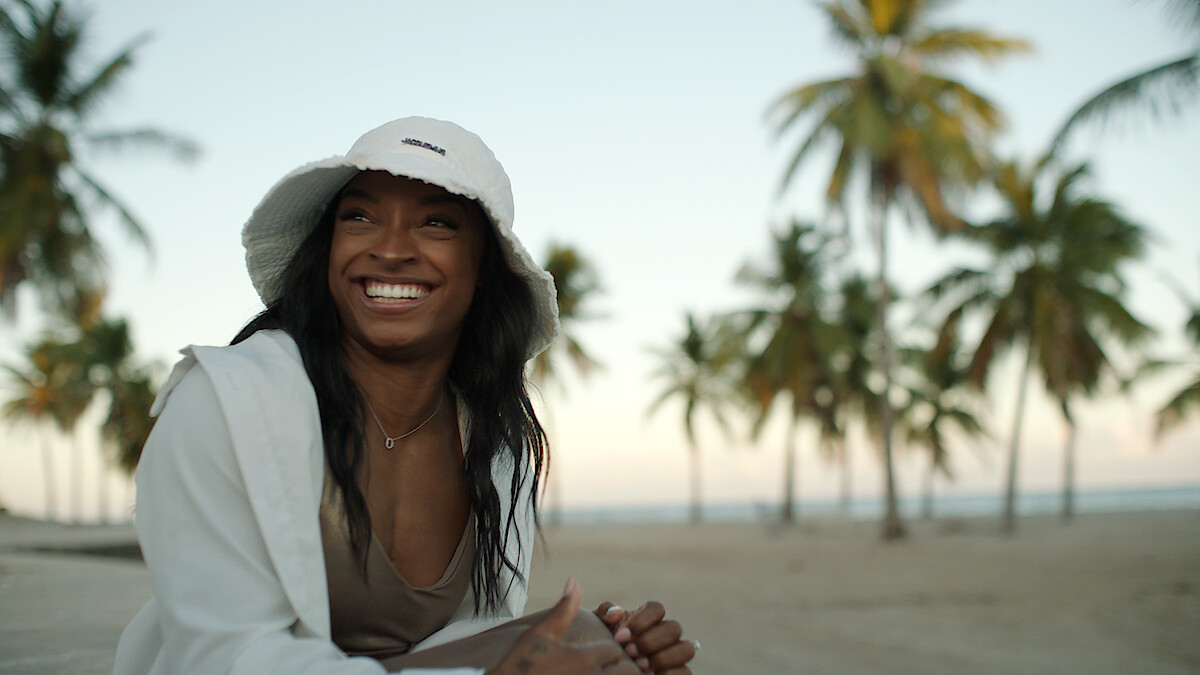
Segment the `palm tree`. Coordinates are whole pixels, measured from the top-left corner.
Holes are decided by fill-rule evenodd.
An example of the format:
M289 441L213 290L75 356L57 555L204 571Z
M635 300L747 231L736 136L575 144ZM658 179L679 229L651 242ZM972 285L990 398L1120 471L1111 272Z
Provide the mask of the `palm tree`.
M1046 391L1062 404L1069 430L1074 428L1068 402L1075 394L1091 395L1102 375L1114 371L1105 345L1133 346L1150 334L1149 328L1133 316L1121 301L1126 288L1120 266L1143 255L1145 232L1107 201L1077 193L1087 168L1082 165L1060 175L1048 205L1038 198L1038 178L1048 165L1042 162L1030 168L1007 162L999 168L994 183L1007 211L1002 217L971 231L970 236L987 248L996 259L988 270L958 268L929 289L934 299L953 294L956 306L951 313L984 314L987 327L971 359L968 376L973 384L982 388L998 353L1024 346L1024 357L1008 457L1002 529L1007 533L1015 531L1015 499L1021 427L1029 379L1035 371L1042 375ZM1073 443L1067 443L1065 466L1074 466ZM1067 473L1064 495L1073 492L1073 476Z
M551 382L557 383L560 394L565 394L566 389L563 383L558 357L564 356L581 376L586 377L601 365L584 349L575 332L579 324L593 317L585 309L589 301L600 289L598 273L592 264L573 247L552 243L543 266L554 279L561 332L553 344L534 358L530 365L530 378L544 393ZM561 522L561 497L557 477L547 468L546 491L551 524Z
M832 430L842 479L839 500L841 510L846 517L850 514L852 476L846 436L852 420L860 420L871 438L880 435L878 410L880 406L879 395L871 385L871 380L878 372L875 366L877 359L876 315L878 300L869 280L858 272L853 272L841 279L834 298L838 305L831 315L832 326L839 336L829 363L834 375L834 411L837 418Z
M46 4L29 0L16 0L0 7L0 148L0 309L11 315L16 311L16 288L27 280L41 290L47 306L69 314L103 293L103 253L90 228L88 214L96 206L112 208L129 232L147 246L149 238L128 208L77 163L77 152L81 147L114 148L131 145L168 148L187 158L195 153L194 145L154 129L95 130L88 124L132 66L134 53L146 38L135 39L111 59L94 68L83 61L87 25L81 15L69 11L60 0Z
M927 449L929 456L922 493L922 518L931 518L933 514L933 484L938 473L953 479L946 436L952 430L968 438L977 438L986 434L979 419L974 397L966 388L968 371L961 363L960 312L955 312L945 321L933 346L929 348L909 348L902 351L902 362L913 379L906 386L909 396L907 404L899 416L908 444Z
M1118 81L1088 99L1070 116L1057 133L1051 145L1050 155L1057 154L1074 132L1094 122L1102 124L1123 113L1130 112L1146 114L1155 119L1167 114L1179 114L1187 107L1200 101L1200 0L1166 0L1177 25L1192 29L1197 39L1194 49Z
M113 383L108 414L102 427L102 437L110 444L117 468L132 476L140 459L141 450L153 426L153 419L148 415L156 396L157 389L153 383L152 369L147 368L129 370Z
M1156 438L1161 438L1163 434L1183 421L1189 414L1200 412L1200 371L1197 371L1191 382L1184 385L1156 414ZM1185 333L1200 352L1200 301L1190 299L1182 290L1176 289L1182 300L1188 305L1190 313L1185 324Z
M100 320L83 328L82 335L77 345L79 357L84 361L94 391L107 393L107 415L101 427L101 470L99 474L99 514L102 521L107 521L108 512L107 477L112 459L129 474L136 468L142 447L152 427L149 411L155 395L150 368L135 366L132 361L134 349L128 324L124 319Z
M107 414L100 431L102 440L98 498L100 502L99 515L103 521L107 518L107 475L111 455L125 472L132 473L152 425L149 410L155 394L151 369L132 363L133 347L127 323L123 320L104 320L88 311L86 325L75 326L69 339L46 337L26 350L29 368L6 367L17 387L18 395L5 404L5 413L10 419L53 423L66 434L72 434L79 419L101 392L106 394ZM80 521L81 470L80 445L76 443L76 457L72 463L71 498L73 520ZM43 457L48 503L54 503L53 469L49 446L43 446ZM54 514L48 505L48 516Z
M680 398L684 404L683 426L688 443L690 501L689 518L692 523L699 523L702 518L702 484L699 449L695 431L695 421L699 411L706 408L723 429L729 429L723 410L732 396L727 370L731 360L728 350L722 350L722 343L717 334L720 327L717 323L702 323L689 311L686 317L687 328L685 334L668 349L654 349L662 363L654 375L666 380L666 387L648 409L648 414L653 414L666 400Z
M91 401L92 389L68 345L47 337L25 349L28 367L24 369L9 365L3 368L9 373L17 394L4 405L4 416L14 422L27 421L44 430L46 424L52 424L65 434L72 435L78 421ZM47 437L43 436L41 448L47 521L57 520L56 482L52 448ZM78 522L80 515L77 488L72 493L72 518ZM73 476L78 477L78 461Z
M908 213L921 213L937 232L953 231L962 225L947 201L949 191L974 185L984 174L987 147L993 134L1003 125L1000 113L986 98L944 73L943 66L972 56L992 61L1011 52L1029 48L1023 41L996 37L981 30L930 26L931 14L947 3L934 0L832 0L818 4L832 25L834 38L857 54L859 64L853 74L794 88L770 106L780 132L794 128L802 117L816 118L784 173L784 186L814 150L830 139L839 143L837 158L826 189L826 200L841 212L850 180L861 173L868 185L872 232L878 264L877 286L880 359L884 395L880 396L881 447L885 465L887 506L883 534L885 539L897 539L905 533L896 502L892 445L893 412L890 404L892 347L886 319L889 308L886 223L892 207L906 204Z
M785 397L790 405L785 453L782 519L785 524L796 520L796 436L801 422L806 418L815 419L824 443L841 436L836 417L836 377L831 365L838 342L837 330L827 321L822 312L829 299L823 286L829 265L827 239L811 225L793 222L789 228L773 236L771 257L766 268L748 265L739 273L738 280L759 289L768 296L767 306L745 313L741 353L747 355L743 373L742 390L757 411L753 431L755 437L761 431L777 398Z
M561 333L555 342L532 361L530 377L542 387L554 380L562 387L561 378L556 357L564 356L582 376L586 376L601 365L583 347L574 331L579 322L592 318L585 310L585 305L600 290L599 277L593 265L573 247L556 244L551 244L544 267L554 278L561 329Z

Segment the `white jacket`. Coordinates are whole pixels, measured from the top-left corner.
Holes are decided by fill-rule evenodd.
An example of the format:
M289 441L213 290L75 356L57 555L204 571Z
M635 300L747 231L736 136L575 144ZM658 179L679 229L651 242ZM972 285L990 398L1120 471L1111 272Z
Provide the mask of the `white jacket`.
M315 395L294 342L282 331L263 331L231 347L189 347L162 388L151 412L159 417L145 447L137 472L136 528L151 578L154 597L124 631L117 651L114 675L203 674L383 674L381 664L369 658L348 658L332 643L326 578L318 516L324 466L323 446ZM498 615L474 618L474 594L470 591L448 625L415 648L421 649L471 635L521 615L528 595L524 583L514 582ZM510 535L507 553L527 579L534 533L527 489L519 500L519 539ZM498 460L493 475L501 501L501 523L507 518L511 461ZM468 668L406 669L409 674L476 675L484 671ZM500 579L500 588L510 587L510 575Z

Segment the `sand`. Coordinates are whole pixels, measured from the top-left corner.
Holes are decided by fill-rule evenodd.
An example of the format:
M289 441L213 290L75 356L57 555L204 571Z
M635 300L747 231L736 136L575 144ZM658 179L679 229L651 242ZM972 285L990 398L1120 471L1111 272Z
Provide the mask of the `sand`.
M707 674L840 673L962 674L1089 673L1200 674L1200 511L1083 515L1070 527L1045 517L1023 519L1016 537L1000 537L993 519L914 523L911 539L898 545L878 543L875 524L822 521L784 530L762 524L658 525L571 525L549 529L535 564L530 610L554 603L569 573L582 583L588 604L610 599L630 607L651 598L660 600L702 646L694 671ZM111 667L111 650L123 626L148 595L145 570L136 561L61 553L29 552L30 547L105 546L128 543L128 528L68 528L0 517L0 673L106 673Z
M537 565L530 607L553 603L567 574L575 574L592 604L608 598L627 606L658 598L703 647L695 663L696 673L912 674L1121 673L1200 673L1200 515L1199 511L1085 516L1066 528L1053 518L1026 519L1013 539L999 536L993 519L915 524L912 539L902 544L880 544L875 524L826 522L779 533L757 524L689 526L589 526L550 531L547 556Z

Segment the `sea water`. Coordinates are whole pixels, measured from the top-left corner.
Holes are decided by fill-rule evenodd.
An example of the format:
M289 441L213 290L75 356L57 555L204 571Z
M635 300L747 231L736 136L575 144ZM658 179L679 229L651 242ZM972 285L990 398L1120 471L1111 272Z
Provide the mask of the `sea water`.
M1157 510L1200 509L1200 485L1152 488L1092 489L1077 491L1075 495L1075 512L1080 513L1094 513ZM562 521L569 523L632 522L685 522L689 512L686 504L610 507L575 507L562 510ZM999 514L1003 507L1003 497L999 495L934 496L933 515L940 518L989 516ZM782 506L777 502L703 504L702 511L704 520L710 522L739 522L769 520L777 517ZM1062 494L1058 490L1018 494L1017 511L1020 515L1055 514L1062 510ZM884 499L877 497L865 497L851 501L848 516L854 520L872 520L880 518L884 512ZM799 517L845 516L838 500L802 501L797 507ZM899 506L904 518L915 518L921 514L920 497L902 497Z

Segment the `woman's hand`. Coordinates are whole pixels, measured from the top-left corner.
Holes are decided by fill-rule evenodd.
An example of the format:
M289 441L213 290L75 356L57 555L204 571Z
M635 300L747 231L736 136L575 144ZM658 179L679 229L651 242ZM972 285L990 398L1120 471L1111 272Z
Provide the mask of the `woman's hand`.
M651 600L631 613L610 602L602 603L595 613L613 633L614 639L622 646L643 672L664 675L691 675L691 670L685 665L695 657L696 643L682 640L682 629L679 623L673 620L665 620L665 609L661 603Z
M573 646L563 641L564 636L578 615L582 591L573 578L568 580L563 597L539 622L523 632L498 666L488 675L638 675L638 668L633 664L615 641L605 641Z

